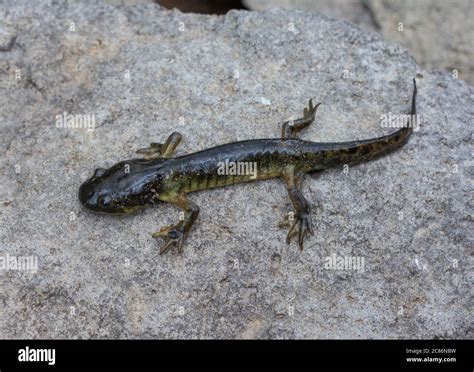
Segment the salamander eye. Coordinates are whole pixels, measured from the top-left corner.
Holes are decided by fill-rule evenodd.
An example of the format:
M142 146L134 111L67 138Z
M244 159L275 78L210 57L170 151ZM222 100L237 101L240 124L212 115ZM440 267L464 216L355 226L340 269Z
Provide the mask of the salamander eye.
M94 172L93 176L96 177L100 177L104 175L106 170L107 169L101 168L97 168Z
M97 201L99 206L104 207L109 207L111 205L111 201L109 197L104 196L100 196Z

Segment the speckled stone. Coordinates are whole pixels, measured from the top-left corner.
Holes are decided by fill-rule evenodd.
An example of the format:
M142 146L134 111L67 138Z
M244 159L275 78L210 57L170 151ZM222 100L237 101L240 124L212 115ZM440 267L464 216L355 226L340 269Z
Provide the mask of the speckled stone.
M98 2L86 5L17 1L0 6L0 16L8 33L17 36L10 50L0 52L0 257L36 257L37 271L0 268L0 338L472 338L472 190L472 156L473 88L447 73L422 71L408 52L346 22L332 20L315 13L286 10L261 12L232 11L225 16L183 14L148 3L129 7ZM392 130L380 126L381 114L407 112L412 89L411 79L418 74L420 128L402 150L381 159L344 170L338 168L304 180L304 193L313 206L314 236L307 240L304 251L285 243L287 229L279 226L292 209L283 182L274 180L200 192L189 196L202 210L182 253L158 256L158 244L149 234L177 220L178 210L164 203L132 216L116 217L93 214L82 209L77 198L78 187L94 170L134 156L134 151L154 141L162 141L175 129L184 136L178 155L231 141L278 136L282 120L299 116L309 97L322 104L315 123L301 137L324 142L376 137ZM94 129L57 127L57 120L62 115L91 115L95 121ZM358 259L364 266L340 270L326 265L332 256Z
M450 72L456 77L474 84L474 21L474 7L471 0L363 0L243 0L249 9L261 11L279 7L287 9L298 9L314 12L319 12L327 16L347 20L366 30L380 33L386 40L398 43L408 49L413 55L419 64L426 70L439 69Z

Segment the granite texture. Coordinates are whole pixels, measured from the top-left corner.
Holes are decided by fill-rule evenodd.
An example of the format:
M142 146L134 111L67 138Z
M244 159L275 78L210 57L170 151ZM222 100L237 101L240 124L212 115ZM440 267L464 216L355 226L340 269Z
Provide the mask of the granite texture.
M373 17L367 4L364 0L242 0L244 5L251 10L262 11L274 8L291 9L296 9L313 12L318 12L330 17L337 18L341 18L349 21L357 25L366 30L374 31L378 31L378 25L374 22Z
M127 7L105 3L73 4L17 1L0 4L0 152L0 258L36 258L37 270L0 267L0 338L472 338L472 132L474 88L446 73L423 71L407 51L344 21L332 20L315 13L291 10L260 12L232 11L225 16L194 15L165 10L152 3ZM299 116L309 97L322 104L315 123L301 137L317 141L340 141L375 137L394 130L380 127L381 114L408 112L413 77L418 75L420 128L403 149L386 157L347 169L333 169L304 181L304 193L312 205L316 235L307 241L304 252L284 242L288 230L280 225L292 208L282 181L274 180L200 192L189 196L202 210L181 255L174 251L161 257L151 233L177 220L179 211L165 203L132 216L116 217L93 214L82 209L77 198L78 187L96 169L134 156L134 151L177 130L184 136L178 155L231 141L278 136L282 120ZM356 258L364 266L340 270L327 267L328 256ZM71 114L78 127L84 118L93 117L94 128L63 128L57 122Z
M386 40L398 43L408 49L423 68L428 70L435 69L441 69L449 72L458 77L474 85L474 60L473 56L474 46L474 7L471 0L331 0L243 0L249 9L262 11L278 7L289 9L299 9L314 12L319 12L327 16L344 19L353 23L366 30L380 33Z
M417 61L427 70L436 69L442 69L450 72L467 81L472 85L474 81L474 4L469 0L418 0L414 1L408 0L391 1L387 0L368 0L367 5L373 15L373 18L385 39L398 43L409 49Z

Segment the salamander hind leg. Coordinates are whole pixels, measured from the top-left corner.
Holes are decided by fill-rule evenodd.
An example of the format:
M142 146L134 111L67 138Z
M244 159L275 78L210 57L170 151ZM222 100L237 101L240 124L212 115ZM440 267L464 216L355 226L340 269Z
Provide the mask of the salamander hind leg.
M282 173L282 177L286 184L291 201L295 210L294 222L288 233L286 241L288 245L293 237L294 236L298 236L298 243L301 250L303 249L304 238L308 233L314 236L314 233L312 225L310 205L301 192L301 180L304 175L303 173L296 173L291 169L287 169Z
M188 199L185 194L181 194L177 195L173 195L166 199L166 201L176 205L184 210L184 216L177 224L164 227L157 232L152 234L153 238L163 238L165 242L160 249L160 254L166 253L174 244L177 248L179 253L182 253L183 244L187 237L188 233L194 222L197 218L199 213L199 207Z
M319 103L314 106L313 105L312 99L310 99L307 107L304 108L303 113L303 117L295 120L291 120L283 123L281 135L281 139L290 138L296 138L296 134L306 127L310 125L315 119L315 115L317 110L321 103Z
M150 147L137 150L137 154L143 154L145 159L149 160L161 158L169 158L173 156L177 147L181 141L182 135L177 132L173 132L167 139L164 144L158 143L151 143Z

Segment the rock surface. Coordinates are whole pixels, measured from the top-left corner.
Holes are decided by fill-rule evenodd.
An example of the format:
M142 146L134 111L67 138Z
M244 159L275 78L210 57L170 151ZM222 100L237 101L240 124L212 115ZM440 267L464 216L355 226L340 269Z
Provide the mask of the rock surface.
M247 8L257 10L266 10L277 7L292 9L299 9L316 12L332 17L345 19L367 30L380 32L386 40L397 43L409 49L419 64L428 70L435 69L442 69L458 75L458 77L474 84L474 61L473 57L474 43L474 8L471 0L396 0L295 0L244 0Z
M301 11L231 12L225 16L196 15L164 10L153 4L123 7L98 2L92 5L14 2L0 7L4 39L16 37L9 51L0 51L0 149L0 255L37 258L38 271L0 267L0 335L4 338L437 338L472 337L472 303L470 299L472 280L472 132L474 88L444 72L422 72L408 52L348 23ZM284 243L287 231L278 226L292 208L282 182L274 180L191 194L191 198L202 210L181 256L174 252L161 256L150 234L162 226L176 222L179 211L163 204L127 218L96 215L82 209L77 199L78 187L95 169L134 156L134 151L177 130L185 137L177 152L183 154L230 141L278 136L281 120L299 116L309 97L322 102L316 121L301 137L318 141L340 141L373 137L391 131L380 126L381 114L407 112L412 89L411 78L418 74L420 129L403 149L387 157L348 169L333 169L304 182L304 193L312 203L316 235L307 241L303 252ZM57 115L94 115L96 129L56 127ZM359 258L359 270L332 270L325 265L330 256Z
M417 61L427 70L436 69L442 69L448 71L454 71L462 79L474 84L474 7L472 2L468 0L419 0L415 1L407 0L396 1L378 0L369 0L368 5L385 39L398 43L409 49Z
M372 18L370 11L367 7L363 0L276 0L243 0L243 2L248 9L259 11L268 10L273 8L296 9L314 12L319 12L329 17L340 18L347 20L367 30L375 31L378 29Z

